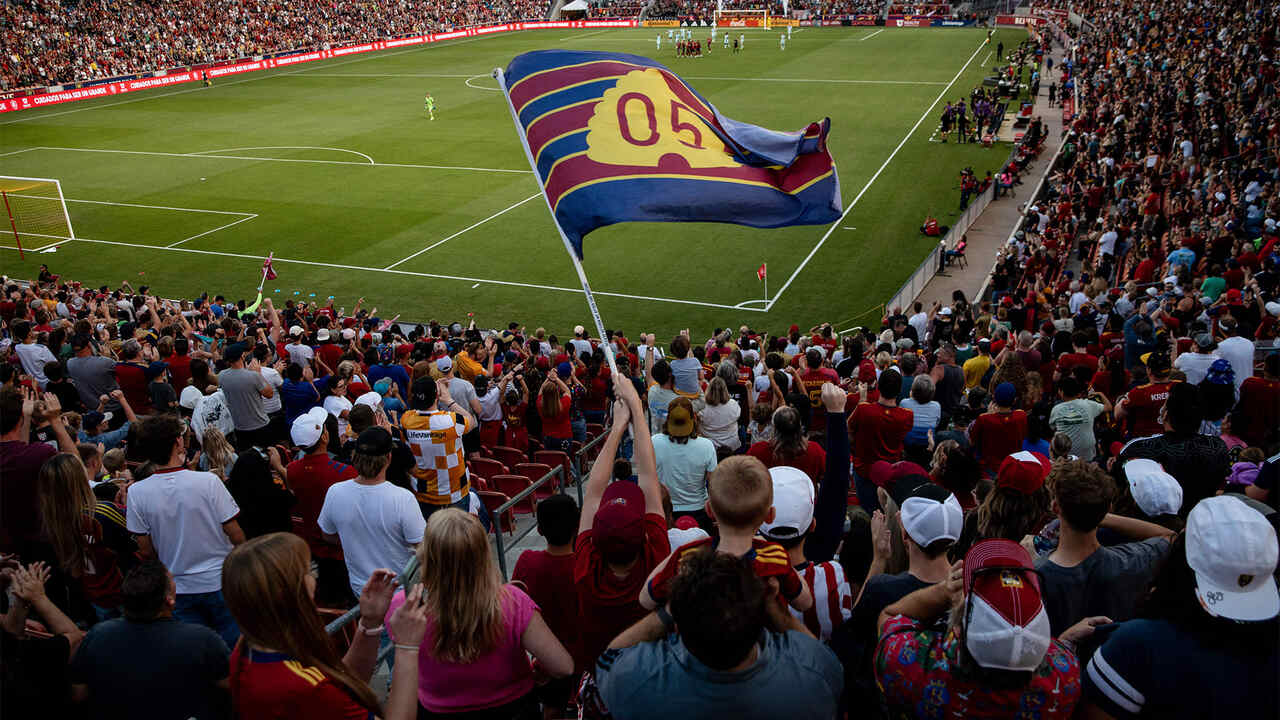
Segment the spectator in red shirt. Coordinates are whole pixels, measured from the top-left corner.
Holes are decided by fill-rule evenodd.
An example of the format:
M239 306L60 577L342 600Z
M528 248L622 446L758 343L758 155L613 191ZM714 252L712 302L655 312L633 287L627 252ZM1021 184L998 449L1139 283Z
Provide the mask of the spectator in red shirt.
M136 339L129 339L123 343L121 350L122 361L115 366L115 374L117 381L127 400L136 413L143 415L151 414L152 410L149 388L149 379L146 375L148 364L142 360L142 346Z
M1072 352L1063 354L1058 360L1057 369L1057 377L1063 377L1071 373L1072 369L1078 366L1088 367L1090 377L1097 372L1099 361L1097 357L1089 353L1087 349L1090 341L1089 333L1083 330L1076 330L1071 334Z
M1251 445L1257 447L1270 447L1280 433L1280 352L1271 352L1264 361L1263 376L1254 375L1245 379L1239 390L1239 402L1235 410L1241 417L1239 422L1233 422L1233 427L1238 427L1239 436Z
M771 440L754 443L749 449L747 454L758 459L768 468L780 466L792 466L804 471L813 481L815 486L821 482L826 460L826 453L819 444L806 438L799 413L794 407L781 407L772 414L772 424L774 432Z
M859 504L869 512L880 509L875 486L871 481L871 466L878 461L896 462L902 458L904 438L912 427L914 416L912 411L898 407L897 399L902 385L902 377L896 368L889 368L882 372L877 382L879 396L875 403L863 402L856 407L848 422L853 459L854 480ZM867 389L865 384L860 383L858 389L864 400Z
M527 593L539 607L548 626L556 637L575 658L581 655L577 648L579 636L579 606L573 580L575 560L574 541L580 522L580 515L577 505L567 494L556 494L537 504L537 531L547 542L547 550L526 550L518 558L511 581L523 583ZM567 701L569 687L565 684L563 696ZM575 667L575 672L580 673L587 668Z
M979 416L968 428L969 439L987 475L994 477L1005 457L1020 450L1027 433L1027 415L1023 410L1013 408L1017 395L1016 389L1012 383L1002 381L994 390L989 411Z
M295 523L295 532L306 540L318 568L316 595L318 602L325 607L349 607L354 600L350 591L347 571L341 548L326 541L316 522L329 488L339 482L355 478L358 474L354 467L338 462L329 456L330 425L336 430L336 425L324 409L317 407L296 418L291 427L291 440L305 452L303 457L289 463L286 469L287 484L293 491L297 500L294 510L301 519L301 523Z
M1160 412L1167 400L1172 383L1169 378L1171 368L1168 356L1161 352L1153 352L1144 356L1150 382L1133 388L1117 402L1115 409L1115 417L1118 422L1128 420L1126 438L1142 437L1159 434L1163 431L1163 424L1160 418Z
M803 386L802 390L808 397L811 405L810 416L810 430L817 432L825 431L826 424L826 413L821 400L821 387L826 383L839 384L839 375L831 368L822 366L823 360L823 352L815 347L810 347L799 360L800 379Z
M643 407L632 383L619 374L614 374L614 421L586 484L575 550L574 585L578 594L580 639L574 661L576 667L590 667L613 638L649 613L638 604L639 593L652 570L670 553L670 549L653 448ZM639 483L622 480L610 483L611 471L620 441L629 426L633 437L633 463Z

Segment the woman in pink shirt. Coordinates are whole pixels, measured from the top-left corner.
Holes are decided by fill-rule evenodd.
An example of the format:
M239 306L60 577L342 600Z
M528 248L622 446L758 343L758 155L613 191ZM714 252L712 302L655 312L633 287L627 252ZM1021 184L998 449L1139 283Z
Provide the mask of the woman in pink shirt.
M476 517L460 510L446 509L431 515L418 554L428 620L419 655L419 717L446 717L461 713L479 713L488 719L540 716L533 696L534 676L527 654L533 654L546 674L560 678L573 672L572 658L546 624L537 605L521 588L503 584L483 528ZM393 598L387 617L404 602L403 590Z

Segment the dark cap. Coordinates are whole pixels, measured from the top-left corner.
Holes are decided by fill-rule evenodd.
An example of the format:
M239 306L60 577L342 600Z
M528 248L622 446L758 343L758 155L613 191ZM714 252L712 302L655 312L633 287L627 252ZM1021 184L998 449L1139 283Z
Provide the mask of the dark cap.
M594 543L599 547L606 557L631 555L640 551L644 543L644 530L645 498L638 485L626 480L612 482L605 490L592 524Z
M355 453L369 456L380 456L389 454L393 449L394 445L391 433L378 425L367 429L360 433L356 441Z
M411 387L410 400L410 407L413 409L426 409L436 402L437 396L437 386L435 380L429 377L421 377L414 381Z
M248 346L243 343L235 343L228 346L224 353L224 359L229 363L233 363L241 360L244 354L248 352Z
M152 361L144 371L144 377L148 380L154 379L169 369L169 364L162 361Z

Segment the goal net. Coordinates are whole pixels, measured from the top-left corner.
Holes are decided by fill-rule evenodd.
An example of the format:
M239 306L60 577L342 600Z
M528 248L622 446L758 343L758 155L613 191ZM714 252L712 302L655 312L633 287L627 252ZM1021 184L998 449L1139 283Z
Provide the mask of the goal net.
M0 210L7 215L7 227L0 228L0 239L6 245L29 250L59 240L73 240L75 236L60 184L57 179L0 176L0 199L4 200Z
M754 8L752 9L716 9L715 14L715 26L722 27L761 28L770 29L770 16L768 8Z

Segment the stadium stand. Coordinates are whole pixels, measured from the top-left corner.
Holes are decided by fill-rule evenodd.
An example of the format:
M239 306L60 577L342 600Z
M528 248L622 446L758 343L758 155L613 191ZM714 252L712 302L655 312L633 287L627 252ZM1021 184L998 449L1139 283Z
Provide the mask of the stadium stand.
M19 717L433 717L745 717L935 716L1046 717L1270 717L1280 705L1276 526L1280 523L1280 237L1275 226L1277 5L1092 2L1072 7L1083 16L1068 76L1080 93L1065 137L1022 142L1027 154L1062 140L1055 167L1015 229L983 296L889 311L876 328L730 328L669 339L550 332L520 324L484 329L460 322L394 325L364 310L292 302L160 299L144 287L87 287L43 268L35 279L4 279L0 310L0 582L6 591L0 711ZM525 525L546 543L521 555L508 579L500 543ZM118 60L139 65L197 51L154 44ZM62 73L54 40L24 73ZM369 683L385 658L395 657L385 694ZM21 4L22 12L77 13L57 5Z

